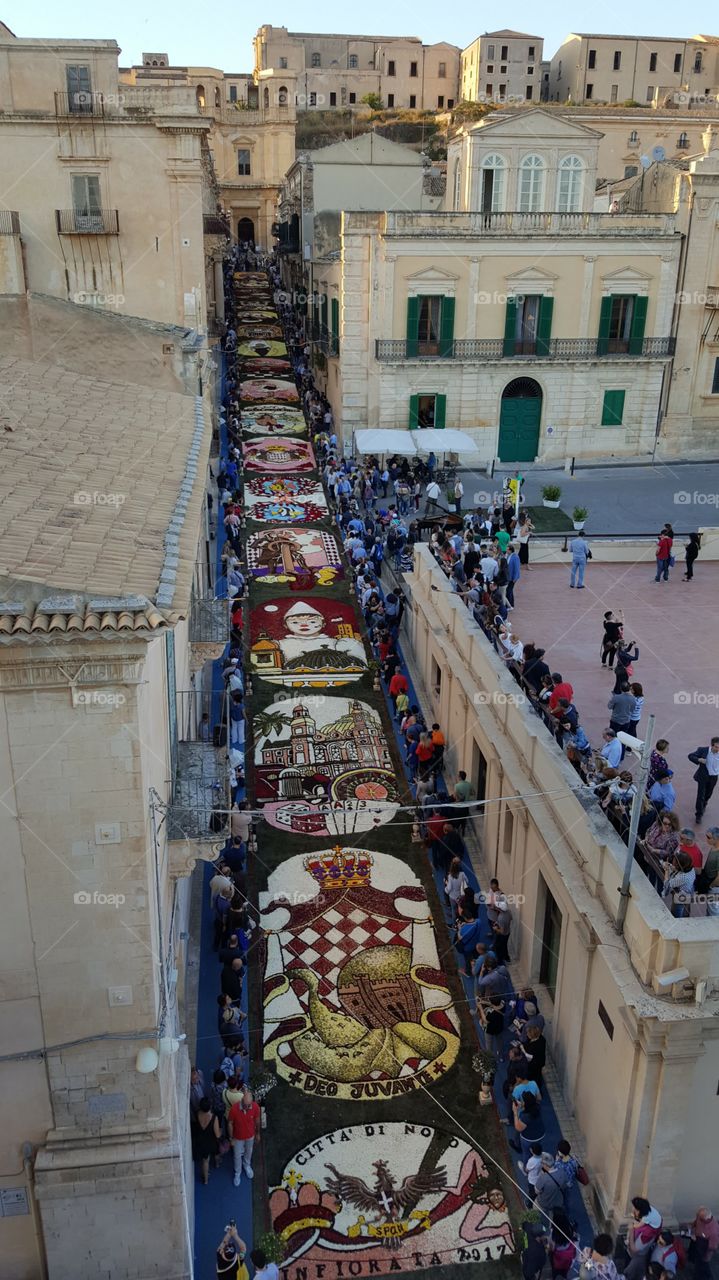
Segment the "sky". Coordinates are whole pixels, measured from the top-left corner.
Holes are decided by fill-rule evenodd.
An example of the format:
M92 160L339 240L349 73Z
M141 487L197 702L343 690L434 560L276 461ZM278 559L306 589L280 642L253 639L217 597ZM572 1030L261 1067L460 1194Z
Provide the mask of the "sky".
M634 0L632 7L609 0L597 11L595 2L580 0L570 6L557 3L542 8L533 3L516 3L510 7L487 6L480 17L469 2L446 8L435 0L395 0L390 9L385 0L365 0L359 10L338 8L332 0L312 0L300 8L295 2L252 5L240 2L202 6L192 0L123 0L119 8L71 0L63 0L61 6L48 0L6 0L0 7L0 18L19 37L116 39L121 48L120 65L139 64L142 52L168 52L171 64L213 66L232 72L252 71L252 38L260 24L285 25L291 30L380 35L418 35L426 44L444 40L463 48L484 31L506 27L544 37L545 57L551 57L570 30L614 34L684 37L713 30L707 0L687 0L678 10L666 0Z

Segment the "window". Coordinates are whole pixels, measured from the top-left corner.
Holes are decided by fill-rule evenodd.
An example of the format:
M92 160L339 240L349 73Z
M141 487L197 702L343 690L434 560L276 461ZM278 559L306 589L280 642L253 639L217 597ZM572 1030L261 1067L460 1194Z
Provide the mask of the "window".
M655 91L653 85L648 85L646 93L646 101L650 102L653 100Z
M540 210L542 204L544 185L544 164L541 157L537 155L528 155L521 160L520 171L519 210L525 212L535 212Z
M514 836L514 816L511 809L507 806L505 808L502 838L502 848L504 855L511 856Z
M506 83L504 83L499 85L499 95L500 101L505 99L506 91Z
M689 140L688 136L686 132L682 132L679 136L677 143L677 149L687 149L689 145Z
M621 69L621 51L615 51L613 58L613 69L617 70Z
M435 698L439 699L441 692L442 671L439 665L434 658L431 661L431 680L432 692Z
M488 64L486 69L488 74L493 74L494 72L494 64Z
M356 104L356 93L354 92L350 92L349 95L349 101L350 105L352 105Z
M588 69L596 69L596 50L591 48L588 52Z
M540 981L545 985L552 1000L556 998L557 978L561 945L562 921L561 912L548 887L540 875L541 882L544 886L545 909L543 925L541 930Z
M438 109L444 109L444 95L439 95L437 101Z
M693 66L694 73L701 73L702 69L702 53L699 49L695 52L694 63L694 68Z
M533 85L527 85L526 87L525 94L526 100L532 100L533 92Z
M562 75L562 60L560 59L558 63L558 68L557 79L561 81ZM558 94L557 99L558 101Z
M603 297L601 303L597 355L603 355L612 352L628 354L641 354L643 343L648 303L647 297L635 295L608 295Z
M437 355L439 351L441 296L420 297L418 337L418 346L419 354L430 355Z
M387 102L388 108L394 108L395 102L395 94L389 94L387 98Z
M491 83L487 83L485 89L485 93L487 97L491 97L493 93L493 86Z
M452 98L448 98L447 101L447 108L450 109L454 108L455 102L456 101Z
M445 428L446 412L446 396L442 394L420 394L410 396L409 423L409 429L416 429L429 428L440 429Z
M391 59L388 63L388 68L387 72L388 76L394 77L396 73L395 66L395 61Z
M680 73L682 68L682 57L681 53L677 53L674 57L674 62L673 67L674 73Z
M73 210L76 216L76 225L79 218L85 219L98 218L101 213L100 179L97 175L73 175L71 182Z
M534 61L535 57L535 46L528 46L528 61Z
M494 44L487 45L487 56L488 60L492 61L495 56L495 48Z
M288 61L286 57L279 57L279 69L288 69Z
M319 52L314 52L311 56L311 66L314 68L319 68L321 65L321 56Z
M409 100L409 109L416 109L416 95L410 95Z
M500 74L506 74L507 72L507 66L507 64L500 65Z
M508 57L508 45L502 45L501 48L500 61L506 61Z
M527 69L527 74L528 76L533 75L534 68L532 66L528 66Z
M337 96L336 92L330 92L329 98L330 100L330 106L332 107L337 105Z
M631 130L628 140L628 146L636 146L639 141L639 136L637 130Z
M410 77L416 78L418 74L418 64L415 60L410 63Z
M549 354L553 309L553 298L541 295L527 295L525 296L511 296L507 300L502 354L504 358L512 358L518 355L532 355L545 356Z
M593 83L587 83L585 93L585 100L592 100L593 96Z
M657 68L657 60L658 56L656 52L651 52L649 60L649 69L650 73L656 72Z
M719 358L715 358L711 391L711 395L719 395Z
M407 297L407 328L406 349L408 357L427 356L450 358L453 354L455 301L453 297L437 295L421 295Z
M358 69L358 56L350 53L349 58L349 69Z
M601 425L621 425L623 420L624 405L625 397L625 390L608 390L604 391L602 410Z
M635 165L627 165L624 169L624 178L630 178L636 176L638 172L638 167Z
M90 69L88 65L71 64L66 66L66 83L68 99L68 108L71 113L92 113L92 98Z
M214 93L214 104L217 109L221 106L221 93L219 87L216 87Z
M441 61L438 65L438 78L446 78L446 63Z
M278 91L278 103L279 107L287 107L288 103L288 91L286 85L281 85Z
M611 103L616 103L618 99L618 84L611 84L610 99Z
M237 100L237 86L232 84L229 88L229 99L230 103L235 103Z
M487 761L483 753L477 743L473 739L472 746L472 758L471 781L473 782L477 801L482 804L486 797L487 769Z
M504 206L504 196L506 165L502 156L498 154L490 154L482 161L481 170L481 210L485 213L502 211Z
M347 100L347 90L346 86L341 86L340 91L340 100L342 107L346 106Z
M237 150L238 176L250 176L251 172L251 153L249 149L242 148Z

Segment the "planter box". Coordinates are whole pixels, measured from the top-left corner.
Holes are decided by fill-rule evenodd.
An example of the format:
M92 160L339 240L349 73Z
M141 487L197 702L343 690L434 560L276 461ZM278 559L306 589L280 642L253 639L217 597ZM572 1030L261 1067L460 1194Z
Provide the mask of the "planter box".
M543 506L546 508L559 509L561 499L553 500L543 499Z

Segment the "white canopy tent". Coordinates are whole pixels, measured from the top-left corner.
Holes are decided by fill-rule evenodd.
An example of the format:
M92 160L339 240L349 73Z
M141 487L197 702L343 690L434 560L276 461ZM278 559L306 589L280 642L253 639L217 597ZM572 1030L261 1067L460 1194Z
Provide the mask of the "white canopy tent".
M477 451L477 443L466 433L457 429L445 428L447 429L418 429L411 434L416 438L417 452L426 453L433 451L437 453L450 453L463 454Z
M401 429L364 429L355 432L355 442L356 452L361 454L416 456L417 450L414 437L417 433ZM444 431L430 434L444 435Z

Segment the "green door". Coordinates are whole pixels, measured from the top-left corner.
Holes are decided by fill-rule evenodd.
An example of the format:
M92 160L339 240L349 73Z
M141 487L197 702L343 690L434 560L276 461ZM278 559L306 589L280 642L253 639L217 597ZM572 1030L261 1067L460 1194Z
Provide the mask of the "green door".
M537 457L539 438L542 402L541 395L505 395L502 400L498 448L498 455L501 462L532 461Z

